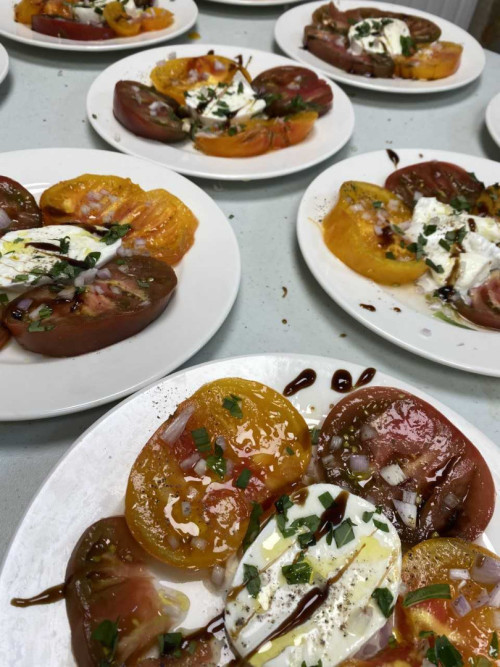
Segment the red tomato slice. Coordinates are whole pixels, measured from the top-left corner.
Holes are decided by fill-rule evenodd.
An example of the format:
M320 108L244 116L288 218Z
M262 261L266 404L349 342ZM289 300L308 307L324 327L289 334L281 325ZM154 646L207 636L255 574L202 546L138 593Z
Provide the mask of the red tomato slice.
M10 338L10 331L3 325L2 321L4 316L5 310L5 305L0 303L0 350L5 346Z
M32 17L32 21L31 26L34 31L51 36L56 37L81 41L89 41L110 39L116 37L115 33L108 25L99 25L81 22L74 20L62 19L41 14Z
M88 667L106 664L133 664L127 660L137 657L157 642L157 636L170 630L180 615L174 599L166 606L164 596L160 597L153 580L144 563L145 555L130 533L124 517L117 516L100 520L85 530L75 547L68 563L65 579L66 607L71 630L73 652L78 665ZM110 630L110 640L96 638L94 633L104 622ZM114 634L117 642L112 642Z
M396 527L403 542L413 544L436 534L462 537L472 541L484 531L493 513L495 493L492 477L486 463L476 448L458 429L433 407L421 399L399 389L382 387L374 387L360 390L345 398L335 405L326 419L319 438L318 453L322 460L328 480L340 485L380 506ZM417 507L416 526L409 520L403 520L406 511L410 511L413 504L408 499L408 493L416 494L415 503ZM402 501L406 502L410 507L398 505ZM352 458L361 455L364 459Z
M34 228L42 226L42 219L41 212L34 198L29 191L16 181L4 176L0 176L0 237L9 232L24 229Z
M416 200L416 196L435 197L441 202L453 205L454 200L463 207L472 207L484 189L484 185L474 175L469 173L459 166L449 163L437 161L430 161L408 166L392 173L386 180L385 187L401 197L406 204L413 208Z
M166 307L177 281L174 270L163 262L148 257L136 256L121 260L114 260L106 265L110 277L96 279L93 284L85 287L83 292L66 285L44 285L30 290L8 304L4 322L12 334L23 347L37 353L59 357L74 356L103 348L138 333L159 316ZM28 309L18 307L25 299L31 299Z
M480 286L470 291L471 303L466 305L463 301L458 301L455 305L460 314L475 324L486 327L499 330L500 328L500 271L496 270L490 274L490 277Z

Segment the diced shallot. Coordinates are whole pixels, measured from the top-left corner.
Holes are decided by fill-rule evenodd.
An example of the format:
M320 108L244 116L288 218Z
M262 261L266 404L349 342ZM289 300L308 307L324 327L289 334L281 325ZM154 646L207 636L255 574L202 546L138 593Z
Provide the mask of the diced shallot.
M215 439L215 444L219 446L224 451L225 451L227 444L227 442L224 436L217 436Z
M492 557L482 555L477 557L471 571L472 578L479 583L488 584L492 584L500 582L500 561Z
M26 311L30 307L33 302L33 300L29 298L24 298L19 301L16 307L20 310Z
M198 537L193 537L191 541L192 546L197 549L200 550L205 550L208 544L206 540L202 538Z
M331 451L335 451L339 449L342 445L343 441L342 437L335 435L331 437L330 444L330 449Z
M215 565L212 569L211 576L211 580L217 587L221 587L225 581L225 568L219 565Z
M44 304L40 304L34 309L29 313L29 318L32 320L38 320L40 317L40 312L47 306Z
M494 588L490 594L489 602L489 606L497 608L500 608L500 581Z
M395 499L393 499L393 503L401 519L406 526L413 528L415 528L417 524L417 509L416 505L408 503Z
M324 466L328 468L328 467L332 466L335 460L333 455L329 454L321 458L321 460Z
M368 424L363 424L360 429L360 436L362 441L364 441L372 438L376 436L377 432L375 428Z
M472 608L468 601L463 595L460 595L453 600L452 600L451 604L457 616L461 618L468 614L472 609Z
M196 465L196 464L200 459L201 458L199 453L195 452L190 456L182 461L181 461L180 465L181 469L186 470L187 470Z
M184 517L190 516L191 512L191 503L188 501L182 501L181 504L181 510Z
M57 297L60 298L64 299L68 299L70 300L74 298L75 294L75 288L71 286L69 286L62 289L57 293Z
M361 473L368 472L370 468L370 462L368 456L364 455L358 455L354 454L349 457L349 467L352 472Z
M490 596L487 590L483 589L477 597L473 600L472 599L471 606L474 608L480 608L488 604L490 599Z
M197 475L201 476L205 474L207 466L205 459L200 459L194 467L194 471Z
M111 277L111 271L107 268L102 268L97 271L97 277L101 279L110 279Z
M183 433L190 418L193 414L195 410L195 406L192 404L187 406L169 423L160 436L161 438L166 444L171 445L175 443Z
M8 227L11 223L12 221L10 217L8 215L5 210L0 208L0 229L4 229Z
M470 574L469 570L460 568L451 568L449 571L449 575L452 580L466 580L470 579Z
M406 475L398 464L397 463L386 466L380 470L380 475L389 485L394 486L398 485L406 480Z
M178 549L180 545L179 540L173 535L169 535L167 539L168 542L170 547L174 550Z
M411 504L415 504L416 503L417 493L414 491L407 490L403 490L403 502Z
M133 255L133 253L132 249L126 248L122 246L120 246L117 250L117 255L121 256L122 257L129 257Z
M454 509L456 507L460 504L460 501L458 497L454 494L450 492L445 497L443 501L445 506L450 509Z

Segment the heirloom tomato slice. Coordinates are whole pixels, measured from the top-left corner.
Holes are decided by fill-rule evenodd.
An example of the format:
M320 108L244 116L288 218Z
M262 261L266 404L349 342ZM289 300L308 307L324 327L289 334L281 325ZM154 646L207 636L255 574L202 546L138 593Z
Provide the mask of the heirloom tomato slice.
M433 80L442 79L450 76L456 72L460 65L463 48L461 45L450 42L444 42L438 41L432 43L420 45L415 53L410 56L395 56L395 75L402 78L424 80Z

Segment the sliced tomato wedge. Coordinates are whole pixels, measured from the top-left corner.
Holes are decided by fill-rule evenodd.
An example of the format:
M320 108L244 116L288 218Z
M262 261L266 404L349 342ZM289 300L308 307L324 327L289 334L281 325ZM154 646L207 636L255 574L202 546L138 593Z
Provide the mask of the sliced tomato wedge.
M402 168L392 173L386 180L385 187L399 196L409 207L413 208L417 199L421 196L428 197L436 197L439 201L465 209L472 207L484 189L484 185L473 175L458 165L439 161L428 161Z
M305 421L288 400L274 390L259 383L237 378L227 378L206 384L178 406L176 413L161 426L145 446L132 467L126 493L126 519L135 539L153 556L171 565L191 569L207 568L226 561L241 545L251 520L258 529L260 514L252 514L254 503L263 503L279 495L281 490L300 479L308 467L311 450L309 433Z
M461 315L477 325L498 330L500 329L500 269L492 272L486 282L470 291L471 303L467 304L461 300L453 304Z
M281 149L302 142L310 133L318 116L316 112L309 111L296 114L287 118L278 118L267 120L253 119L247 123L242 131L233 134L230 130L220 134L209 135L200 133L194 136L195 146L204 153L220 157L231 157L236 158L251 157L265 153L269 151Z
M177 282L174 270L163 262L147 257L136 256L123 259L114 259L99 271L100 276L93 283L82 288L76 288L62 284L56 285L44 285L30 290L8 304L4 320L4 324L21 345L30 351L56 357L76 356L103 348L125 339L141 331L160 315L166 307ZM26 308L26 299L30 302Z
M33 195L19 183L5 176L0 176L0 237L6 233L12 231L40 227L42 224L42 218L40 210Z
M72 649L78 665L84 666L136 664L135 659L140 657L144 651L156 644L159 635L168 631L182 619L181 605L187 602L183 596L156 590L155 583L145 564L145 555L130 533L123 516L115 516L98 521L85 530L75 547L68 563L65 580L66 608L71 629Z
M421 399L399 389L383 387L360 389L335 405L326 419L319 438L318 453L323 463L328 481L340 485L380 506L396 527L404 544L413 544L434 535L457 536L472 541L485 530L493 513L495 494L494 484L488 466L476 448L452 423L433 407Z
M33 30L40 33L55 37L83 41L104 40L116 37L115 33L108 25L100 25L80 22L75 20L63 19L48 15L40 14L32 17L31 24Z

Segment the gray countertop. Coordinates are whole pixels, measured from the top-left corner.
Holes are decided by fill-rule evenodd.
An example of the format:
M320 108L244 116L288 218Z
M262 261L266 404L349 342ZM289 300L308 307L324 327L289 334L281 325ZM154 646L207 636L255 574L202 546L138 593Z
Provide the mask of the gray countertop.
M356 127L350 143L332 159L301 173L266 182L227 183L196 180L231 218L242 251L242 287L233 310L217 334L187 365L247 353L270 352L296 352L332 356L372 366L417 385L459 412L500 445L500 380L471 374L437 365L396 347L361 326L334 304L312 277L300 255L295 236L296 211L304 190L323 169L346 157L381 148L414 147L446 149L500 160L500 150L490 138L483 122L488 101L499 91L500 56L488 52L486 70L479 81L451 93L405 97L346 88L356 111ZM79 54L32 48L2 38L10 57L10 73L0 88L0 151L58 146L109 149L93 131L85 116L85 97L90 84L101 70L130 52L103 54ZM0 558L4 553L17 525L41 483L74 440L112 405L69 416L41 421L0 424ZM277 51L273 41L273 24L284 8L251 9L199 1L198 43L220 43ZM186 35L173 43L190 42ZM289 292L284 299L282 287L286 286ZM40 390L45 391L41 377Z

